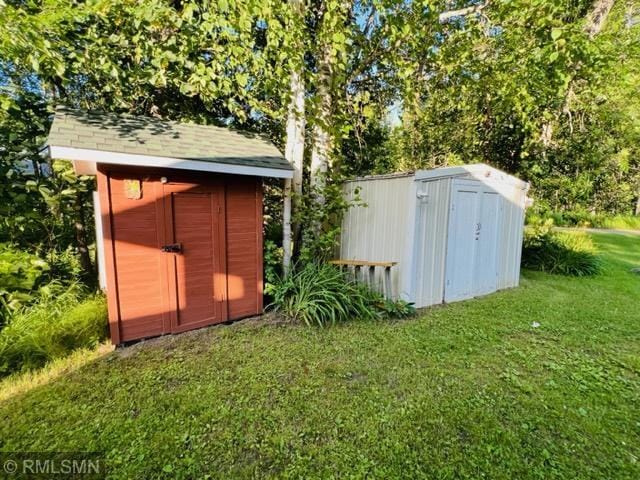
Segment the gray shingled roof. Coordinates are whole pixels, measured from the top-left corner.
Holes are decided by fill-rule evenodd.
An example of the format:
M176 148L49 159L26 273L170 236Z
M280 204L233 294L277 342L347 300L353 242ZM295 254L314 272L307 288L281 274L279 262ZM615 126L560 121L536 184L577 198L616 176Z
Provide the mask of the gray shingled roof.
M83 112L64 107L57 107L47 142L47 146L66 147L179 159L288 170L293 169L273 144L259 135L216 126L187 124L160 120L155 118L92 112Z

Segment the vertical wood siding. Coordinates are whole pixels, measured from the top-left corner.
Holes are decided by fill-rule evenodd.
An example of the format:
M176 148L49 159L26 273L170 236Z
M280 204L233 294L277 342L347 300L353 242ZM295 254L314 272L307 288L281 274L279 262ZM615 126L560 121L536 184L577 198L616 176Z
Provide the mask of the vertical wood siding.
M159 252L162 245L161 230L157 215L158 183L156 179L145 179L138 177L141 181L142 195L141 199L129 199L125 194L124 180L133 175L116 172L110 172L109 179L112 243L116 281L116 291L120 334L123 340L159 335L167 331L167 307L164 282L166 275L164 261Z
M230 319L240 318L260 313L262 309L262 205L260 184L255 178L250 181L244 181L233 179L227 183L226 194L227 275L228 279L228 310Z

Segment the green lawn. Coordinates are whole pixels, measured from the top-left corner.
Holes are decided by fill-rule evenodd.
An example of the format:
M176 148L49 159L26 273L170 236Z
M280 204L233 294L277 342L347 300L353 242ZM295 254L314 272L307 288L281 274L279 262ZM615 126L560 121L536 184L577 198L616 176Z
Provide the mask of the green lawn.
M0 404L0 451L103 451L114 478L195 478L208 474L213 478L281 477L288 478L496 478L640 479L640 276L628 272L632 266L640 266L640 237L598 234L593 237L606 255L606 273L593 279L572 279L525 271L520 288L466 302L426 310L418 318L395 322L359 322L323 329L255 322L247 322L185 334L94 357L78 369L22 392L17 390Z

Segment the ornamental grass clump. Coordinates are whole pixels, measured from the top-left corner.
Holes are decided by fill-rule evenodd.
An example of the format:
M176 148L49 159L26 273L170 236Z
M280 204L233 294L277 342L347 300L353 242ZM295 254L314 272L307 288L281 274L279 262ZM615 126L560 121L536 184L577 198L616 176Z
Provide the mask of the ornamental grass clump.
M91 348L107 338L107 314L105 298L101 295L88 295L80 285L76 284L62 286L53 282L40 289L37 302L14 313L7 324L0 332L0 377L19 371L28 371L42 367L49 361L69 355L72 351L82 348Z
M370 291L350 278L341 270L330 264L323 264L311 262L295 268L287 275L269 286L268 293L272 296L273 300L270 306L274 309L290 319L304 323L308 326L315 325L322 326L346 321L353 318L366 319L378 318L378 312L373 304Z

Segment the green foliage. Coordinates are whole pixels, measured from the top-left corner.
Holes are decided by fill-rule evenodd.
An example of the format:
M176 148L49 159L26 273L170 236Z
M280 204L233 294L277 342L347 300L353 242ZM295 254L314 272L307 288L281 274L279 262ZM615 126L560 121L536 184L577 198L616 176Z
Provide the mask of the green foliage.
M294 215L294 223L300 224L302 232L302 247L299 253L299 262L304 263L322 262L332 258L338 245L342 219L345 212L353 206L361 204L357 191L354 198L349 199L344 197L341 178L327 179L322 187L309 188L308 192L298 202L298 208ZM323 202L317 202L320 197Z
M546 203L553 211L586 209L602 214L632 214L640 193L640 132L638 96L634 94L640 75L640 63L635 61L640 53L640 29L627 21L628 11L624 2L616 2L600 34L592 38L583 29L593 5L588 1L567 2L559 0L519 0L506 2L487 2L481 14L437 25L430 9L403 17L415 38L403 43L405 50L401 58L394 58L403 92L403 122L389 138L387 149L392 155L394 171L462 163L487 162L524 178L533 184L533 197Z
M54 359L64 357L74 350L94 346L106 337L106 303L101 296L87 297L82 287L77 284L66 286L53 283L41 288L37 302L31 306L23 308L12 316L5 328L0 331L0 377L16 372L37 369Z
M0 242L8 242L42 257L83 254L84 267L78 273L88 285L94 283L93 270L87 247L94 240L92 194L95 182L91 177L75 175L70 162L56 161L53 165L44 161L39 154L49 126L49 112L47 104L36 92L18 85L18 91L6 93L0 88L0 99L5 101L0 109L0 143L3 149L0 158L0 221ZM0 78L4 64L0 61Z
M334 324L354 319L372 319L377 317L377 312L372 305L371 296L368 290L353 280L348 278L345 273L333 265L308 261L304 266L295 268L284 278L272 285L267 293L273 297L272 308L292 320L303 323L309 326L315 325L322 326Z
M522 256L522 265L527 268L558 274L576 276L589 276L599 274L602 268L602 262L590 237L582 232L556 232L552 230L553 220L549 220L543 223L530 227L525 233Z
M0 329L14 310L32 301L34 292L48 277L50 265L39 257L16 249L6 244L0 244Z
M72 247L68 247L65 251L50 250L44 259L38 256L16 248L8 244L0 244L0 328L11 316L14 312L37 301L41 295L48 296L48 287L56 289L82 282L85 277L77 255Z
M47 262L34 255L15 249L8 245L4 244L0 244L0 288L7 290L30 291L36 288L46 273L50 268Z
M15 389L22 377L0 385L0 435L4 451L28 451L46 446L48 451L69 452L84 448L103 452L110 479L163 479L220 477L238 479L260 478L447 479L555 479L637 479L640 450L636 422L640 392L638 337L639 277L628 273L632 265L640 265L640 252L635 235L593 235L608 265L602 275L588 279L524 270L520 287L467 301L426 309L417 318L400 322L349 322L330 329L247 321L160 339L113 352L73 359Z
M594 226L607 229L634 230L640 231L640 216L622 215L618 215L616 216L606 216L597 220Z
M402 300L390 300L381 297L375 304L376 308L380 311L382 316L386 318L397 319L407 318L416 315L416 310L413 303Z
M267 284L272 284L278 281L282 273L282 248L277 246L276 243L270 240L265 240L264 245L263 261L264 265L264 279Z
M640 216L630 215L613 215L598 214L584 210L549 211L535 208L527 210L527 223L534 225L549 219L553 221L554 225L566 227L599 228L625 230L640 230Z

